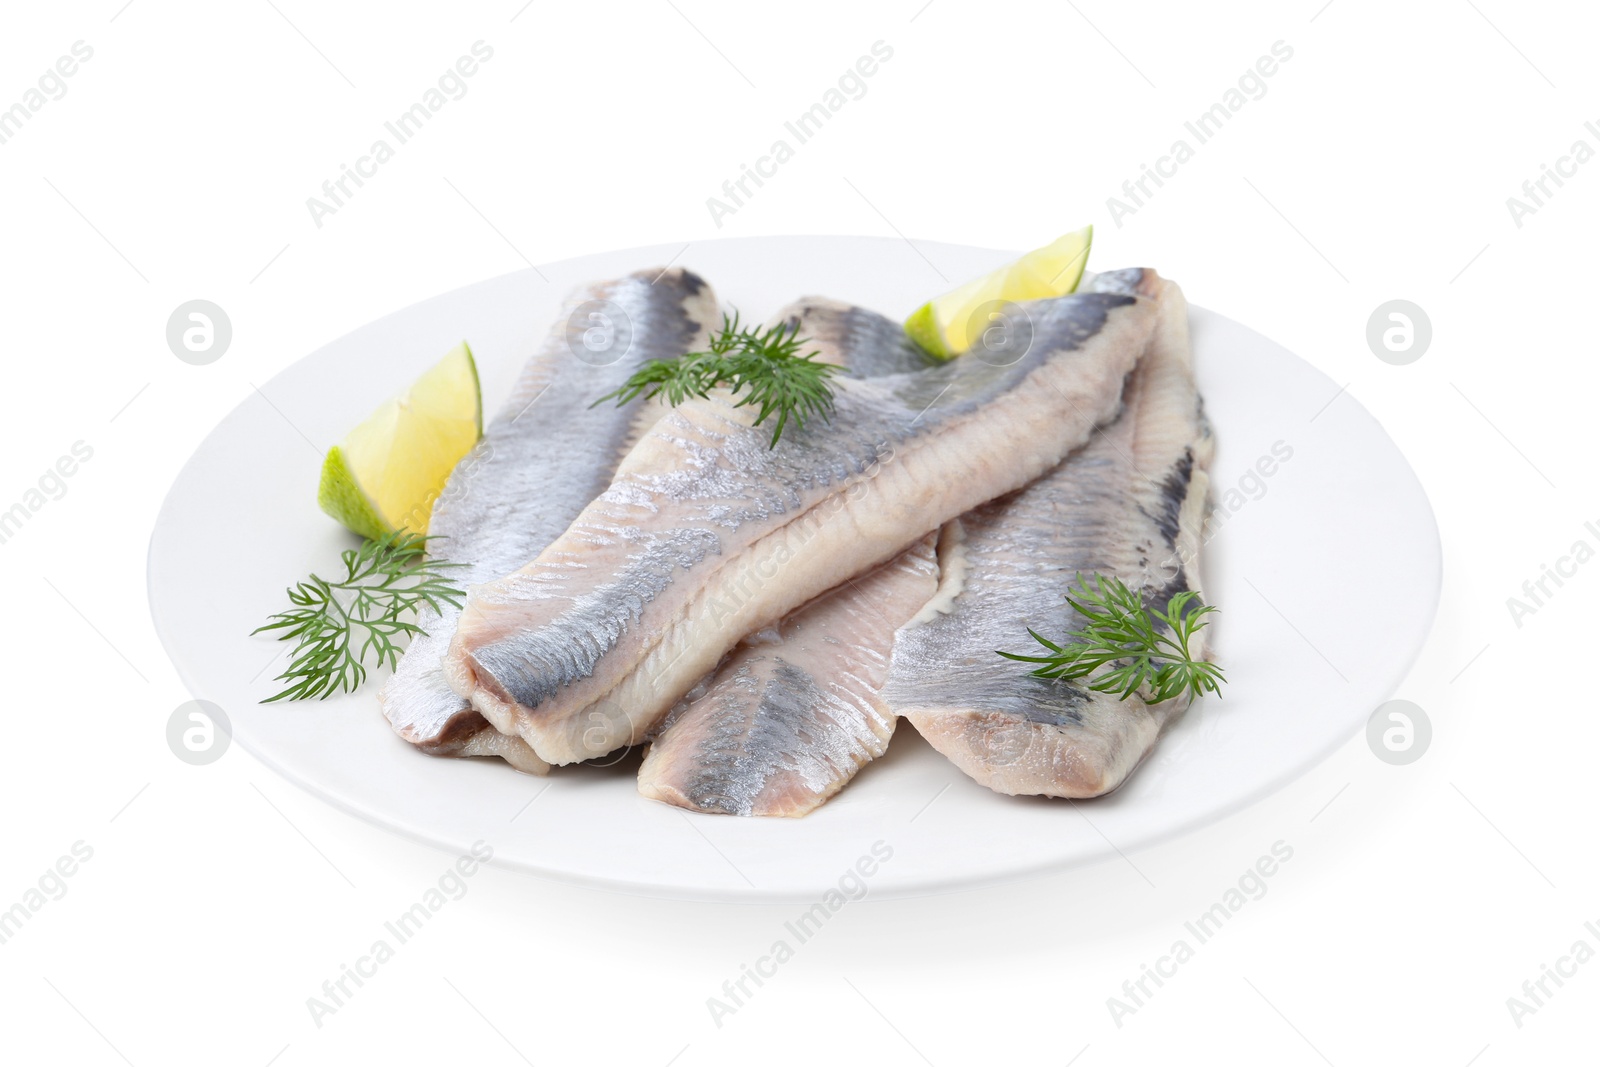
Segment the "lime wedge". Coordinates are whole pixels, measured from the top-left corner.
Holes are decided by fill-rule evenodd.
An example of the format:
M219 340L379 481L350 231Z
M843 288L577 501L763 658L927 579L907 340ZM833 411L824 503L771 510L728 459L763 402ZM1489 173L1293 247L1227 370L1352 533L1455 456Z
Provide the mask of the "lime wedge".
M454 467L478 441L482 433L481 397L477 372L470 349L463 341L417 380L404 395L387 401L328 452L322 471L317 501L323 510L348 528L368 538L379 538L400 529L426 534L433 505Z
M987 327L996 304L1059 296L1074 292L1082 277L1092 242L1093 225L1062 237L922 305L907 318L904 329L918 345L937 358L948 359L969 350Z

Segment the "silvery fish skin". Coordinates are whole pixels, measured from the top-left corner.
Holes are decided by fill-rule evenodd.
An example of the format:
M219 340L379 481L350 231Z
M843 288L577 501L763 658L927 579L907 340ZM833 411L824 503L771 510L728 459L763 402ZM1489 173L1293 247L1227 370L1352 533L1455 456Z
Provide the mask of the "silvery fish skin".
M746 639L713 675L680 702L662 722L639 772L639 790L643 796L704 813L796 817L809 813L843 787L865 763L884 754L897 722L879 698L896 629L924 606L937 587L938 569L931 535L885 565L826 594L774 626ZM929 359L907 339L901 325L863 308L815 298L804 300L779 317L861 378L928 366Z
M926 369L936 362L911 341L901 324L869 309L821 296L807 296L780 310L767 325L783 325L807 343L803 351L816 353L815 359L842 367L845 374L857 378L876 378Z
M949 613L901 631L884 698L936 748L976 781L1004 794L1091 798L1116 788L1154 747L1165 727L1187 708L1186 696L1155 705L1091 691L1081 684L1030 677L1028 665L1004 659L995 650L1029 654L1042 651L1028 634L1029 627L1058 642L1083 622L1064 600L1078 573L1116 575L1159 611L1182 590L1200 591L1199 550L1214 443L1191 370L1185 302L1177 286L1166 282L1156 335L1126 387L1123 415L1052 473L1017 493L990 503L959 520L965 543L951 549L966 577Z
M744 636L771 624L823 592L884 562L953 517L1045 474L1118 411L1123 384L1154 329L1158 278L1152 270L1121 272L1125 291L1084 293L1020 305L1007 320L1009 343L923 370L837 383L833 418L813 421L769 449L770 426L751 427L754 413L719 394L687 402L662 418L623 461L612 484L539 557L516 573L473 590L444 665L450 684L503 733L522 735L551 764L579 762L643 740L680 697Z
M863 577L851 580L764 632L761 640L741 645L723 664L705 694L674 710L647 754L639 772L639 791L646 797L704 813L797 817L810 813L842 788L864 764L884 754L897 721L878 694L887 674L896 629L924 606L939 585L933 535L929 535L909 550Z
M621 386L642 363L704 347L710 329L718 324L718 304L711 287L695 273L675 268L646 271L580 288L570 295L550 333L523 369L508 400L477 446L456 467L432 510L429 530L439 555L462 566L451 577L462 588L501 577L538 555L609 482L626 449L661 411L655 405L607 403L591 408L595 400ZM384 712L401 737L431 754L445 756L494 755L529 773L544 774L549 768L519 736L499 734L447 684L440 667L460 613L448 607L440 614L425 609L416 621L422 627L378 697Z

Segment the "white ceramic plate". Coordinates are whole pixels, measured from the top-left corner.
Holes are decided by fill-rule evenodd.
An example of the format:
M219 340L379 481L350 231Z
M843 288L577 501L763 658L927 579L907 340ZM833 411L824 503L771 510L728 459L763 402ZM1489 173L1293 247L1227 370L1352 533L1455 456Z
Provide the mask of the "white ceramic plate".
M1400 682L1426 637L1436 606L1442 566L1436 525L1422 486L1377 421L1325 376L1268 339L1204 309L1191 309L1196 366L1220 445L1212 473L1219 502L1233 508L1203 557L1208 599L1222 609L1214 635L1230 679L1223 698L1193 708L1120 792L1070 809L1069 802L1001 797L968 780L904 726L887 753L823 808L800 821L693 816L637 796L630 758L609 769L565 768L546 780L520 775L498 760L440 760L416 753L392 734L375 703L376 686L322 702L262 705L289 647L249 632L284 604L284 586L314 570L326 575L355 540L322 515L313 502L323 450L464 337L473 345L491 413L574 285L674 261L704 274L723 298L757 321L800 294L829 294L901 317L943 286L914 248L897 239L786 236L637 249L569 260L495 279L420 303L353 332L290 367L223 419L179 475L159 516L149 550L149 588L156 629L192 694L224 707L238 742L294 783L364 818L458 853L486 839L499 862L555 879L642 893L716 900L819 897L880 840L894 855L869 879L874 896L909 895L996 882L1105 858L1187 831L1271 794L1347 741ZM947 245L917 246L952 280L991 270L1013 254ZM1293 451L1265 477L1255 469L1277 447Z

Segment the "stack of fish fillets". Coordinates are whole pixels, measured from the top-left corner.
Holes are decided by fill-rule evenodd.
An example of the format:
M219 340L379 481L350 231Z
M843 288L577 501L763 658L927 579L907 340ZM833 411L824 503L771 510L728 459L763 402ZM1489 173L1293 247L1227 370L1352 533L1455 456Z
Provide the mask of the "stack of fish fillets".
M1191 369L1185 301L1177 287L1146 268L1099 274L1073 295L1019 305L1023 342L934 365L911 344L898 324L872 311L812 297L779 312L825 361L839 364L832 417L786 432L775 448L749 408L717 394L669 409L652 402L591 406L649 361L700 349L721 315L708 283L685 270L642 272L578 290L475 450L458 467L433 511L439 553L462 565L469 594L463 611L430 615L379 698L399 736L433 755L495 755L532 774L650 742L638 778L643 795L701 812L798 816L817 808L885 749L900 716L972 778L1002 793L1088 797L1116 788L1188 703L1121 700L1068 681L1039 679L995 650L1026 651L1030 629L1063 638L1077 625L1065 597L1081 573L1118 577L1159 611L1177 593L1199 589L1199 552L1213 442ZM628 324L629 342L597 358L582 346L582 307L603 300Z

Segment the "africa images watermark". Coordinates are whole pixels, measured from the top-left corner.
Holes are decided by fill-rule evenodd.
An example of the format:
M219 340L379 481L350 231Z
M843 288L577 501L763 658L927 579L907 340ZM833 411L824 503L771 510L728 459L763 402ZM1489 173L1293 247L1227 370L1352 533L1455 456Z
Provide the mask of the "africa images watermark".
M869 879L894 856L893 847L879 839L835 880L835 884L817 901L795 918L784 923L785 936L775 940L766 953L757 958L754 965L741 964L739 976L724 981L719 996L707 997L706 1005L712 1021L719 1030L724 1024L724 1020L744 1007L766 981L777 976L779 967L795 956L797 947L806 943L821 930L824 924L848 904L865 898L869 891Z
M493 440L485 436L456 466L442 489L430 489L400 517L396 525L415 530L427 528L434 510L442 503L448 504L461 499L470 491L479 470L493 458L495 453Z
M71 844L69 853L62 855L40 875L35 884L24 891L19 900L0 913L0 945L6 944L17 935L26 923L49 903L63 899L68 891L67 881L79 871L81 865L94 857L94 849L81 839Z
M1579 938L1570 947L1567 953L1557 958L1553 966L1541 962L1539 977L1523 981L1519 996L1514 995L1506 999L1506 1007L1517 1029L1522 1029L1526 1017L1535 1014L1565 986L1565 980L1575 978L1580 967L1596 957L1596 950L1586 938ZM1593 920L1584 924L1585 932L1600 942L1600 928Z
M1269 889L1267 881L1293 857L1294 849L1284 841L1279 839L1270 846L1270 854L1263 854L1222 894L1221 898L1194 920L1185 922L1184 929L1189 936L1176 939L1167 952L1156 959L1154 965L1141 963L1138 977L1124 981L1120 996L1107 997L1106 1006L1117 1029L1122 1028L1124 1018L1133 1015L1146 1006L1167 980L1177 976L1179 967L1195 957L1197 948L1214 938L1231 918L1242 910L1250 901L1263 899Z
M1539 176L1524 181L1521 188L1522 198L1512 196L1507 198L1506 205L1515 227L1521 229L1526 218L1535 214L1565 185L1564 178L1569 179L1578 175L1578 168L1596 157L1596 148L1583 138L1577 138L1567 153L1557 158L1554 165L1542 164ZM1600 125L1595 121L1587 121L1584 127L1586 132L1600 143Z
M336 977L323 981L320 996L312 995L306 999L306 1007L315 1026L320 1029L326 1017L335 1014L349 1002L368 980L376 976L381 966L392 960L398 947L408 942L451 901L459 901L468 893L468 882L493 855L493 848L480 839L439 876L416 903L393 920L384 923L385 936L375 940L366 953L356 958L353 966L341 963Z
M1165 565L1170 568L1193 565L1197 558L1199 550L1209 545L1221 530L1250 503L1263 499L1270 490L1269 482L1294 455L1294 448L1281 438L1272 444L1268 452L1260 456L1232 485L1212 490L1216 501L1205 519L1199 536L1194 543L1182 549L1180 555L1166 560Z
M1507 598L1506 604L1512 620L1518 629L1522 628L1524 617L1538 613L1565 583L1577 575L1578 568L1596 557L1596 549L1587 538L1579 537L1570 547L1567 553L1558 557L1553 565L1541 563L1539 576L1523 581L1520 597L1514 596ZM1600 544L1600 524L1590 520L1584 527L1586 533Z
M490 62L495 51L481 39L471 44L470 55L462 55L438 77L436 85L426 89L419 100L383 126L394 142L392 146L386 137L375 140L364 155L357 157L353 167L341 163L339 175L322 183L322 197L312 196L305 201L311 218L318 230L324 225L323 217L337 213L368 180L377 175L379 167L394 158L397 147L405 144L418 134L450 101L462 99L468 92L467 80L478 73L481 63Z
M0 544L5 544L12 540L30 519L50 502L62 499L67 493L69 488L67 480L74 476L94 455L94 449L82 439L73 443L68 454L62 455L38 477L36 485L25 490L19 501L0 511Z
M1233 117L1251 101L1262 99L1268 92L1268 80L1295 55L1293 48L1280 39L1271 45L1269 54L1260 56L1237 80L1236 86L1226 90L1220 100L1191 120L1184 123L1184 129L1194 140L1193 146L1184 136L1175 140L1166 154L1157 158L1153 166L1142 164L1140 176L1123 182L1122 192L1125 199L1114 196L1107 198L1107 208L1115 225L1120 229L1124 218L1137 213L1169 179L1177 175L1179 167L1194 158L1197 148L1215 137Z
M94 55L94 49L82 39L71 44L70 54L60 56L51 68L47 68L37 79L36 86L24 91L19 101L0 111L0 146L16 137L26 123L50 102L62 99L68 92L67 80L78 72L82 63L87 63Z
M835 87L829 88L818 102L792 120L784 122L784 130L796 141L794 146L783 136L773 141L767 153L757 158L753 167L742 163L740 176L722 183L722 197L707 197L706 206L717 229L723 226L723 217L734 214L754 195L750 183L758 189L778 173L778 167L795 157L795 146L804 144L817 135L828 121L851 101L863 99L868 89L867 80L894 56L894 49L881 39L871 44L870 53L861 56L838 77Z

